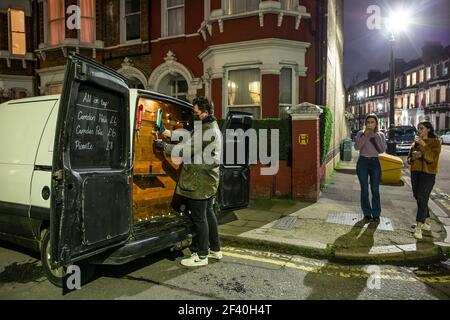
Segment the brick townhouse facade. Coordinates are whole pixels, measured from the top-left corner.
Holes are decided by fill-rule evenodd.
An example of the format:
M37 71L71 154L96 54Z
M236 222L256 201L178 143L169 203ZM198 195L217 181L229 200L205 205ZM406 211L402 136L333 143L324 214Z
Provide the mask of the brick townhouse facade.
M425 43L420 58L407 62L400 59L396 61L395 94L395 125L411 125L415 126L421 121L428 119L438 131L450 128L450 72L449 68L450 58L450 46L444 47L439 43ZM350 88L347 92L347 110L355 115L355 128L362 128L365 114L375 112L382 120L382 127L387 129L389 125L389 72L382 73L377 71L370 71L366 80Z
M343 1L319 0L151 0L21 0L1 2L0 23L6 29L4 16L14 7L24 11L26 16L25 31L28 53L17 56L10 53L4 35L0 38L0 81L9 81L8 74L19 74L30 82L26 85L14 85L25 89L21 96L56 94L61 92L67 53L75 51L110 67L128 78L132 87L157 91L186 100L191 100L197 95L206 95L214 104L214 113L217 118L224 118L230 109L251 112L256 119L273 118L289 118L288 109L305 102L329 107L333 113L333 132L330 150L326 163L322 168L322 176L329 174L338 162L340 141L348 134L344 116L345 106L345 92L343 84L343 24L342 19ZM280 164L279 177L292 176L286 161ZM78 27L73 25L75 10L79 10L80 19ZM290 179L283 179L285 190L290 189ZM265 185L280 194L269 180Z

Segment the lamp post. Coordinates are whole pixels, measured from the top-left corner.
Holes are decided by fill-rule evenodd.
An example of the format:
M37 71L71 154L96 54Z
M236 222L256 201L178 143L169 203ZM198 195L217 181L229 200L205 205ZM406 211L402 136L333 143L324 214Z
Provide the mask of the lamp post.
M407 9L401 8L394 11L391 11L388 19L386 19L386 28L389 34L390 52L390 64L389 103L389 129L395 126L395 61L394 48L396 40L395 35L399 32L405 29L409 22L409 15ZM387 152L391 154L396 154L396 145L393 141L393 130L389 130L389 135L388 148Z
M361 130L362 129L361 122L362 114L361 101L364 95L364 91L363 90L359 90L357 94L358 99L359 103L358 107L358 111L359 117L358 115L359 128L357 129Z
M390 94L389 99L389 127L395 126L395 55L394 50L396 39L396 34L402 31L404 31L410 22L410 14L406 8L399 8L396 10L391 10L389 17L385 21L385 26L388 33L390 48L390 86L389 90Z

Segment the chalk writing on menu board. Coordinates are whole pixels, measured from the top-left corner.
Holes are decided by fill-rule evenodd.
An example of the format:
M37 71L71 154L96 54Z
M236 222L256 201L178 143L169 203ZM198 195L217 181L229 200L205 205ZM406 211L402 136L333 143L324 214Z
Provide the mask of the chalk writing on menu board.
M77 99L74 117L71 148L71 162L74 167L114 167L120 165L122 148L121 123L123 112L120 107L120 98L114 94L100 89L90 90L86 89L84 90L80 89Z

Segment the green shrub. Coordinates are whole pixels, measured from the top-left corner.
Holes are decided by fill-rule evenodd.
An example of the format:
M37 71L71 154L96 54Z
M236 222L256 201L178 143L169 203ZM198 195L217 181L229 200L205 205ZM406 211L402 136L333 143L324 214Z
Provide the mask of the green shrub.
M330 108L326 107L322 107L323 112L320 117L320 160L322 165L325 161L329 151L331 141L332 129L333 120L332 115Z

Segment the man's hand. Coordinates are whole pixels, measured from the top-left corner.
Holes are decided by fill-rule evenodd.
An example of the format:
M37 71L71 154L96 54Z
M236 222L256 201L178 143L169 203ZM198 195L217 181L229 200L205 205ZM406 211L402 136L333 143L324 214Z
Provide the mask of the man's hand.
M155 130L158 134L159 134L163 133L166 129L164 125L165 124L160 124L162 125L158 127L156 124L154 128Z
M154 139L153 145L156 150L164 150L167 144L167 143L159 139L155 140Z

